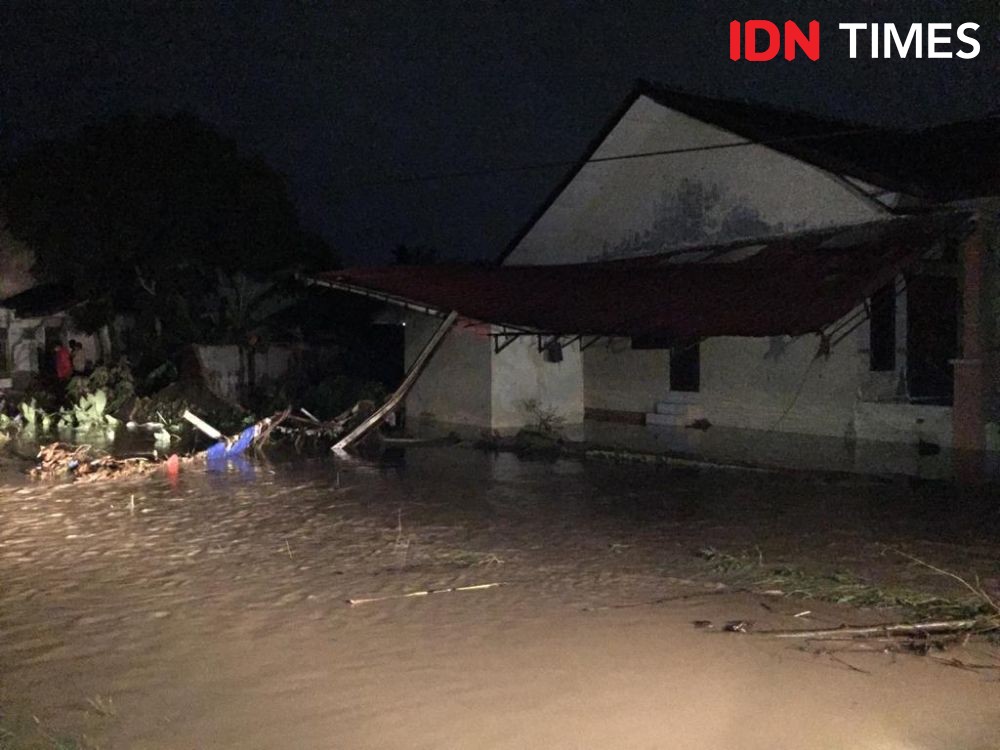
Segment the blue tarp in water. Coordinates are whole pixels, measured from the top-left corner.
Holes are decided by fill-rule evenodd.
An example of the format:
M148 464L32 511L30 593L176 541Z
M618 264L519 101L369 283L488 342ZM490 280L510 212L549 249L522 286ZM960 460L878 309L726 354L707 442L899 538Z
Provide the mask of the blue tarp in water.
M239 435L237 439L231 443L225 440L217 442L206 450L206 460L213 461L223 460L241 455L251 446L257 434L258 427L254 425L244 429Z

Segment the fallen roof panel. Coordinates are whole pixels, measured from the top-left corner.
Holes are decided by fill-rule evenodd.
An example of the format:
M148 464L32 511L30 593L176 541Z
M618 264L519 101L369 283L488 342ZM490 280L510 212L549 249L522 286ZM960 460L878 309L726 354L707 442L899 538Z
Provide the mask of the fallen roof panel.
M734 262L661 264L617 262L539 266L477 266L445 265L357 268L312 276L314 282L361 293L370 293L390 301L459 314L479 321L549 333L657 337L681 342L711 336L765 336L816 332L842 317L944 237L956 235L966 223L967 215L955 213L885 221L876 231L831 231L766 243L756 255Z

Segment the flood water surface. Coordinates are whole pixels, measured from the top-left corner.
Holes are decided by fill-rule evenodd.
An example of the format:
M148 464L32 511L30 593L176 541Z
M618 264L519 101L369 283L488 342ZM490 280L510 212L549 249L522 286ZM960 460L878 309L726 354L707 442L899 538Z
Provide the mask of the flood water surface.
M104 747L143 750L206 748L773 748L983 749L1000 748L1000 671L956 669L919 657L856 653L834 658L763 638L719 632L724 621L745 618L773 628L803 624L792 615L809 608L817 625L878 616L780 598L763 607L760 596L718 587L692 554L709 543L783 559L811 549L820 558L862 559L871 545L904 537L943 549L962 537L964 554L991 556L988 528L958 532L919 513L900 513L883 488L843 488L795 483L753 474L676 472L566 462L540 463L458 449L412 449L402 459L374 465L320 460L234 466L222 474L188 470L172 483L165 477L82 485L7 482L0 506L0 699L61 731L89 733ZM347 605L348 600L491 583L503 586Z

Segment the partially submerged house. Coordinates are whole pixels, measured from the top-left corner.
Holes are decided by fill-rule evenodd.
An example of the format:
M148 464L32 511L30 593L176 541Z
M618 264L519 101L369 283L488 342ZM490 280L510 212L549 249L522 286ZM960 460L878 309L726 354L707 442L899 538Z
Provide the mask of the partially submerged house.
M1000 196L1000 120L995 118L910 132L838 122L761 106L691 96L645 84L639 85L507 249L498 267L403 267L349 270L319 276L317 283L383 300L405 309L407 361L412 362L449 310L461 316L406 397L407 418L505 431L532 423L540 410L573 424L614 421L658 426L669 447L702 449L729 427L744 432L738 442L764 444L769 435L784 434L980 449L986 444L988 418L996 419L995 320L996 260L987 247Z

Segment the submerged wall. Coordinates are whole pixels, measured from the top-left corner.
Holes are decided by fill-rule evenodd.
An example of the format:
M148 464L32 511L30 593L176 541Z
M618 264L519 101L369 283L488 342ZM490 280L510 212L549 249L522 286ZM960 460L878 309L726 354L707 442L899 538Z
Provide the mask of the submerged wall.
M705 340L700 345L700 389L696 392L671 392L669 377L669 350L632 350L628 339L615 339L595 345L584 353L585 403L588 413L619 411L645 415L647 423L683 427L701 418L707 419L712 426L768 433L784 433L841 438L847 441L878 441L913 444L923 441L944 447L951 446L951 407L907 402L905 376L907 361L906 291L897 297L895 368L884 372L870 370L869 324L865 321L826 354L819 353L819 336L755 338L718 337ZM701 440L694 432L690 440Z
M482 330L455 325L445 337L405 400L407 424L413 429L422 421L428 421L485 428L490 426L491 402L491 340ZM441 322L440 318L414 313L404 315L406 325L404 362L407 372Z
M590 412L627 412L645 415L658 400L663 399L669 389L669 352L665 350L632 350L629 338L615 338L599 341L588 348L583 354L585 405Z
M537 339L531 336L518 339L498 353L494 352L491 327L483 325L470 326L459 322L447 335L405 400L408 425L418 429L421 421L502 431L515 430L537 421L536 409L555 416L567 424L578 424L583 422L583 379L582 362L578 346L565 348L562 362L548 362L537 347ZM408 370L440 322L439 318L413 313L406 313L405 363Z
M544 354L538 351L537 338L532 335L517 339L491 359L492 373L492 428L500 431L520 428L538 421L539 413L553 416L565 424L581 424L584 418L584 377L581 353L577 344L572 344L562 349L562 360L557 362L546 361Z

